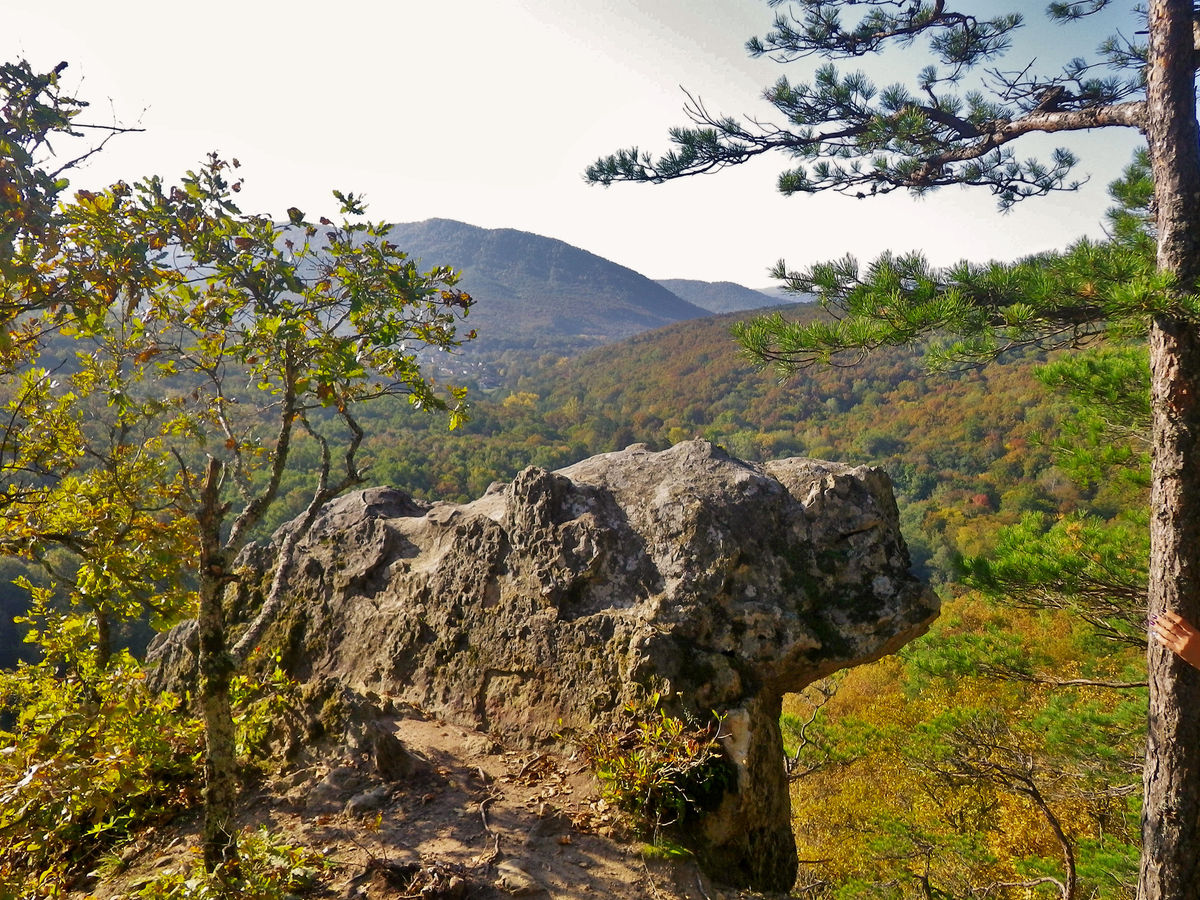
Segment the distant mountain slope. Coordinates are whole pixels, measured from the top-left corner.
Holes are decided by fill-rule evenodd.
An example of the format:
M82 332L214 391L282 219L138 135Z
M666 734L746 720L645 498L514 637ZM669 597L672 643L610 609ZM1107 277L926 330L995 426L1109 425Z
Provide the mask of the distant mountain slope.
M448 264L464 272L460 286L477 299L467 323L480 333L473 349L488 352L516 349L567 352L604 344L671 323L709 315L706 309L686 302L662 286L632 270L562 241L512 229L486 229L451 220L432 219L421 222L395 225L389 237L426 267Z
M758 292L763 294L768 298L768 302L780 304L785 303L812 303L818 300L817 295L812 293L794 293L777 284L758 289Z
M659 279L658 283L688 302L701 307L713 313L735 312L788 304L795 302L795 297L751 289L739 284L727 281L711 282L689 279Z

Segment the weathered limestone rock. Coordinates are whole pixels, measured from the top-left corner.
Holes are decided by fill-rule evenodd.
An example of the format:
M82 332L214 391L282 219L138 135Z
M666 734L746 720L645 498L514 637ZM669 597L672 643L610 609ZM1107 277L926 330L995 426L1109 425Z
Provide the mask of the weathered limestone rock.
M621 707L640 686L651 686L704 716L712 709L726 713L726 751L737 772L737 785L701 824L699 857L715 879L775 891L790 888L797 869L778 721L782 697L835 670L876 659L924 632L937 613L936 599L911 575L889 483L881 470L797 458L752 465L731 458L710 444L696 440L655 454L640 445L589 459L554 473L532 467L470 504L422 506L398 491L378 487L337 500L314 526L287 606L268 634L297 678L334 679L355 689L387 694L511 743L530 744L573 730L581 732Z

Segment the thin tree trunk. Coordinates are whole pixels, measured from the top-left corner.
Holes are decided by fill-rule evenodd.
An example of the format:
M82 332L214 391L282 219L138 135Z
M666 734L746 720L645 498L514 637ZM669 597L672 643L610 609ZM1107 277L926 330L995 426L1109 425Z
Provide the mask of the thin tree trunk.
M237 796L236 745L230 698L230 688L235 666L226 644L222 604L225 582L226 558L220 540L220 528L223 515L219 494L223 466L210 457L197 518L201 542L198 615L199 647L200 700L206 738L203 845L204 865L209 872L222 871L229 876L236 873L238 857L234 818Z
M1152 325L1150 343L1153 420L1151 550L1148 599L1150 615L1173 609L1193 622L1200 622L1200 397L1200 334L1193 323L1162 315ZM1148 651L1150 698L1142 828L1143 845L1138 900L1193 900L1200 897L1200 673L1151 640ZM1194 291L1200 277L1200 137L1197 132L1195 100L1195 58L1192 0L1153 0L1149 5L1150 56L1146 130L1156 188L1159 268L1176 274L1180 291Z
M111 659L112 653L111 621L107 612L102 609L96 609L97 637L96 660L98 668L102 670L107 667Z
M1078 887L1078 876L1074 845L1063 829L1061 823L1041 793L1032 777L1025 779L1026 788L1023 792L1030 797L1042 813L1053 832L1063 854L1066 878L1065 882L1057 882L1062 900L1076 900Z

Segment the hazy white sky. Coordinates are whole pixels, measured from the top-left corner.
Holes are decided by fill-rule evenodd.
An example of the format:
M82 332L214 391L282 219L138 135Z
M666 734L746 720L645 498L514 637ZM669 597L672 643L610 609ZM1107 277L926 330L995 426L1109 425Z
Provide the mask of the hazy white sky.
M759 93L783 71L800 80L804 70L746 57L744 41L768 30L773 13L764 0L346 0L336 2L233 0L0 0L4 58L24 57L45 70L66 59L65 85L93 104L90 120L140 125L146 132L117 139L74 183L84 187L156 173L173 179L212 150L242 160L244 209L277 215L294 204L311 215L332 212L331 188L366 193L373 218L402 222L442 216L486 227L512 227L562 239L656 278L679 277L768 285L767 269L781 256L795 266L852 253L866 259L886 249L923 249L937 264L970 258L1007 258L1063 245L1085 233L1096 234L1107 202L1105 187L1129 158L1137 135L1121 131L1067 137L1093 180L1079 193L1029 201L1002 217L988 194L948 188L920 201L898 195L860 201L836 195L779 197L773 186L783 159L763 159L723 173L660 185L586 186L581 172L596 157L633 144L655 152L665 148L667 126L683 123L681 84L701 97L713 112L768 115ZM1029 2L1030 30L1043 52L1063 38L1040 20L1041 3ZM911 70L925 62L913 48Z

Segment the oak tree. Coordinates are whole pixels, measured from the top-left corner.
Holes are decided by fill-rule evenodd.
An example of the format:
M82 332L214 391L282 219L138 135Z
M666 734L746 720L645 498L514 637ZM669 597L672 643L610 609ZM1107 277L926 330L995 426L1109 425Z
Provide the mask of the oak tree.
M286 222L242 211L235 201L242 185L232 174L239 164L213 157L172 186L157 177L96 192L81 191L57 213L60 277L74 295L94 298L85 309L57 302L35 313L38 331L54 334L9 406L16 465L39 474L38 486L5 508L0 538L36 557L50 545L69 547L78 562L69 596L95 615L97 623L144 608L178 613L184 582L195 591L199 636L199 702L206 735L204 857L209 870L236 871L237 851L233 819L238 777L230 702L230 681L255 644L286 587L296 549L327 502L364 479L358 453L364 434L357 417L361 405L387 396L406 395L413 408L446 411L452 427L465 416L464 389L438 386L417 355L424 348L450 349L462 342L456 327L473 302L447 267L424 271L388 238L388 225L367 220L361 197L337 192L342 219L309 221L299 209L288 209ZM311 485L305 510L281 538L270 596L256 621L233 647L225 623L227 592L238 581L233 560L260 531L304 443L317 464L303 464Z

